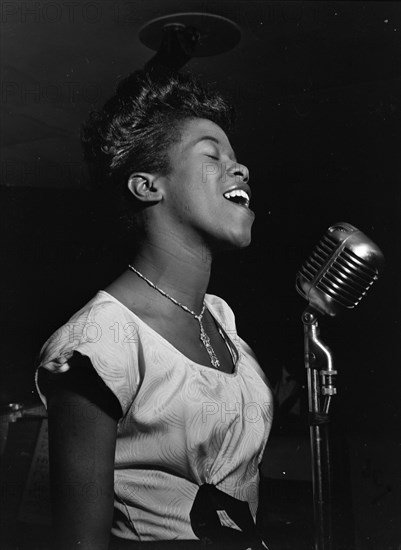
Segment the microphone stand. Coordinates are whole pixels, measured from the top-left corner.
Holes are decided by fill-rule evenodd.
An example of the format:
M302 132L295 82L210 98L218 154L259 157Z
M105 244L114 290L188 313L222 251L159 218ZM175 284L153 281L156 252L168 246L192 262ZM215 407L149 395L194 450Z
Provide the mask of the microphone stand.
M327 346L323 344L319 338L319 330L316 310L309 305L301 316L304 327L304 361L307 372L309 417L312 471L314 522L314 550L332 550L332 521L331 498L331 473L329 435L329 410L331 398L336 392L334 377L338 373L333 368L331 352Z

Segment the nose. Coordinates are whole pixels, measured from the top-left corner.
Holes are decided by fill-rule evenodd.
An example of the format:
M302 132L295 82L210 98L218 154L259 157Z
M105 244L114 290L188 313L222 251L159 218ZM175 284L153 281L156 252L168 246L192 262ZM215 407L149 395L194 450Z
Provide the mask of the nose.
M234 163L230 168L228 171L229 175L235 178L239 178L242 183L248 183L249 179L249 171L247 167L246 166L239 163Z

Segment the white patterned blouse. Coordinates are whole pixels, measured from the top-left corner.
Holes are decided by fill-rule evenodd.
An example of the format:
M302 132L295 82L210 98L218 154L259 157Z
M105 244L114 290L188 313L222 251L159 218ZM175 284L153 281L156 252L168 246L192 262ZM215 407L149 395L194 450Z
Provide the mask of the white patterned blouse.
M100 292L49 338L41 350L39 368L62 373L69 369L68 360L75 351L89 358L95 370L119 400L123 413L118 425L115 459L115 514L112 533L122 538L142 541L197 538L191 528L189 514L199 486L208 483L236 498L248 502L254 518L258 507L259 466L271 426L273 399L265 377L250 348L236 333L234 314L225 301L207 293L205 300L209 310L228 336L236 351L237 359L233 373L229 374L192 362L120 302L105 291ZM38 384L38 393L46 406L46 398Z

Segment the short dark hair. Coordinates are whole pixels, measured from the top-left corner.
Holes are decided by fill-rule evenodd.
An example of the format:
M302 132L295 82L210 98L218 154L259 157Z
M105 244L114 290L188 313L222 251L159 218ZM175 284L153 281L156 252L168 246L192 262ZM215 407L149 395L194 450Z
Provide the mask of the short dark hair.
M164 73L140 70L133 73L118 84L115 95L108 100L101 110L91 113L89 118L82 128L81 136L85 159L88 163L93 181L109 189L126 181L131 173L141 171L166 175L169 171L168 148L180 139L180 123L186 119L199 118L209 119L219 125L227 133L232 128L234 121L234 108L216 91L195 79L192 75L180 73Z

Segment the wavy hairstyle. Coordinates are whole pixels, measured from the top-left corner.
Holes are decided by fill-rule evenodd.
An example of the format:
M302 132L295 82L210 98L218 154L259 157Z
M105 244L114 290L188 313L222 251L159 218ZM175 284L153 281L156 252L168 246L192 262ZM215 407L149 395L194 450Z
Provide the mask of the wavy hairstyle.
M85 158L90 168L91 178L94 183L110 189L125 183L133 172L138 171L167 175L170 168L168 156L169 147L180 139L180 125L185 119L198 118L205 118L214 122L227 132L232 128L234 121L234 109L220 94L187 74L177 73L161 73L141 70L133 73L118 85L115 95L106 102L101 110L92 113L82 127L81 138Z

